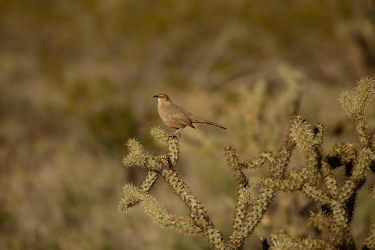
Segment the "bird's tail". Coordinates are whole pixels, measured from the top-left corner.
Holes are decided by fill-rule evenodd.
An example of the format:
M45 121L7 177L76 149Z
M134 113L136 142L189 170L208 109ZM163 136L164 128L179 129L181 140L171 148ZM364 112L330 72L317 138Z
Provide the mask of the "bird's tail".
M216 123L206 120L199 118L191 114L190 112L186 111L185 110L185 114L187 114L187 115L192 122L193 123L204 123L214 126L224 129L226 129L226 128Z
M216 123L206 120L202 120L199 122L204 123L214 126L218 127L222 129L226 129L226 128Z

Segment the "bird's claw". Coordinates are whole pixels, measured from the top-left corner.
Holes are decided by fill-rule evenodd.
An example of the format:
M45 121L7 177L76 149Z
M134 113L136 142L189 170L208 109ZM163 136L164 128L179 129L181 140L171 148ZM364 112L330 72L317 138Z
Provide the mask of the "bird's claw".
M181 133L177 132L179 133L172 133L168 134L169 137L174 138L181 137Z

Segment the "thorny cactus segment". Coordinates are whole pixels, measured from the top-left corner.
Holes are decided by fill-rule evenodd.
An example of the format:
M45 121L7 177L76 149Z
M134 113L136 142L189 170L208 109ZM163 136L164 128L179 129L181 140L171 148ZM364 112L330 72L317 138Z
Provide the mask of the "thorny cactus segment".
M317 148L318 146L321 152L322 149L321 148L323 143L324 135L324 128L322 124L317 124L313 130L314 138L314 144Z
M246 160L242 163L241 164L244 168L249 169L258 168L268 161L271 164L275 162L274 156L273 156L271 152L261 152L258 154L260 155L255 158Z
M164 130L159 127L155 127L151 128L150 134L154 140L162 145L167 145L168 143L168 135Z
M162 175L164 179L169 185L172 189L190 209L190 215L195 224L202 229L204 234L215 247L217 249L225 249L225 245L222 236L221 232L215 228L208 214L207 210L191 193L188 187L183 181L176 171L169 167L167 167L162 170Z
M351 179L356 182L358 182L365 177L365 170L369 167L371 163L374 158L374 153L369 149L365 148L360 151L358 155L358 158L352 170L352 174Z
M152 187L156 181L159 175L160 174L152 170L149 170L145 179L140 188L140 191L144 193L147 193ZM129 196L131 197L127 197L127 199L122 199L119 205L119 210L122 211L127 211L131 208L133 207L141 201L141 200L137 198L134 196Z
M157 170L161 169L161 166L154 158L149 152L145 151L142 145L135 139L129 139L127 143L128 149L129 149L129 153L125 158L124 156L123 162L124 166L129 167L135 166L139 166L150 169Z
M340 191L339 196L337 197L339 201L343 203L347 201L351 196L356 186L355 182L349 179L347 180L346 180Z
M329 229L330 229L332 223L331 219L332 221L331 217L328 216L322 212L320 212L316 214L312 212L310 212L311 214L310 219L310 223L312 223L314 227L318 228L319 230L323 230L324 228Z
M351 246L353 242L349 232L350 230L349 222L347 214L342 204L335 200L332 200L331 204L332 212L332 217L333 221L331 229L332 234L333 232L332 242L337 248L342 249L341 247L344 246ZM350 248L348 249L352 249L354 248Z
M369 147L369 132L367 126L367 124L363 115L362 115L355 119L355 126L358 137L360 144L364 147Z
M314 135L309 128L309 126L304 119L300 116L296 116L293 120L291 136L292 136L294 142L296 142L298 148L302 149L303 150L308 153L312 152L313 150L313 143Z
M344 111L350 118L353 118L355 116L356 110L353 109L355 100L350 96L348 92L343 92L340 97L339 100Z
M179 137L169 137L161 128L152 128L151 133L152 137L158 142L168 146L168 153L156 156L145 150L141 144L135 139L130 139L127 143L129 151L123 162L125 166L140 166L148 169L147 177L139 188L129 184L124 186L124 196L118 208L123 211L128 211L137 204L141 204L146 213L159 227L173 230L185 235L202 235L210 242L215 249L227 249L234 250L243 249L245 240L252 234L262 219L274 197L280 192L301 192L315 202L320 203L321 207L321 212L311 212L310 224L320 230L324 229L329 235L325 240L317 238L294 238L283 232L272 234L269 243L263 245L264 249L336 249L357 249L351 230L351 224L356 204L356 199L358 192L362 187L369 173L375 173L375 134L370 136L364 115L364 111L368 104L373 87L375 81L368 79L361 79L358 84L355 95L343 94L340 100L345 111L350 117L353 123L360 146L344 142L337 143L329 153L324 153L322 146L323 142L324 129L323 125L318 124L312 129L303 117L299 115L292 117L290 128L281 146L277 150L268 152L260 152L258 156L250 159L241 160L234 147L229 146L224 149L224 157L238 184L238 195L234 221L232 231L228 242L224 241L221 231L215 227L204 205L193 195L188 187L176 170L175 166L178 162L180 152ZM149 194L158 177L161 177L164 181L184 203L189 210L189 214L184 216L171 215ZM297 146L302 152L305 160L302 167L294 169L287 169L291 164L291 157ZM375 249L375 220L373 220L371 227L363 244L363 249ZM244 170L260 168L270 168L269 174L261 178L250 178L245 175ZM345 175L345 180L337 179L336 168L342 168Z
M141 205L144 209L146 213L155 224L162 228L166 229L170 229L179 233L189 236L195 236L201 234L202 232L201 228L196 225L192 219L187 216L178 216L169 214L151 195L146 194L136 187L132 185L128 184L124 186L124 195L131 195L132 197L141 201Z
M232 170L237 181L240 185L240 188L245 187L247 184L247 179L245 175L242 171L242 168L243 164L240 164L239 161L238 157L235 152L235 149L232 147L226 147L224 151L224 155L227 162L227 164Z
M244 220L246 211L250 202L254 201L254 196L251 189L249 188L241 188L243 187L239 188L239 193L236 210L236 214L234 224L234 226L233 226L235 230L240 230L240 229L243 225Z
M270 177L274 179L283 179L288 165L289 165L291 156L294 151L296 144L292 139L291 134L292 127L291 127L288 133L284 142L280 148L275 154L271 163L270 170Z
M240 183L238 190L238 196L235 216L232 235L230 236L230 240L229 249L238 249L243 245L244 239L243 237L239 235L246 221L247 212L249 204L254 201L254 198L252 190L253 186L255 186L256 185L251 182L245 187L243 187Z
M369 133L364 115L364 112L367 106L370 99L370 93L374 91L374 87L375 81L371 79L366 78L362 78L357 84L356 91L354 97L350 97L348 92L341 95L340 99L339 99L342 106L344 110L352 120L354 124L358 137L359 141L363 147L368 147L370 142Z
M365 78L363 78L358 81L354 97L351 97L348 92L344 92L340 97L339 100L344 110L349 116L350 118L354 119L356 115L363 114L367 106L370 99L370 94L374 92L374 88L375 82L373 79Z
M304 119L300 116L296 116L293 122L291 135L293 139L297 144L297 147L301 148L304 153L306 158L305 179L311 184L315 184L319 179L318 172L321 162L322 155L321 154L322 149L321 148L322 141L320 137L322 137L322 131L323 129L321 125L317 125L314 129L314 133L309 129L308 125Z
M375 219L373 219L371 226L371 227L365 240L365 246L369 249L375 249ZM364 247L363 249L365 249Z
M306 195L314 200L319 202L323 204L328 204L332 201L331 200L327 194L321 189L314 185L304 184L302 188L303 193L307 194Z
M118 206L118 210L123 212L127 212L131 210L137 204L139 204L140 200L134 197L130 196L124 196L126 197L122 198Z
M272 188L263 188L259 196L251 210L247 215L246 222L243 228L240 229L239 235L245 238L250 234L251 234L258 224L263 217L270 203L276 194L275 190Z
M332 152L327 155L326 157L326 161L333 169L340 166L353 162L357 155L358 150L355 148L353 144L345 143L341 142L337 144L336 144Z
M236 214L235 226L231 235L229 245L229 249L242 249L245 239L251 234L263 217L269 205L275 194L274 189L262 189L260 196L255 203L249 212L247 212L242 215L241 212ZM237 221L237 216L240 215L243 217L243 221L241 220Z
M303 184L303 178L300 176L296 174L297 175L292 175L287 178L282 180L278 179L275 180L270 178L267 178L263 180L263 185L267 187L272 188L279 191L288 192L299 190L300 190Z
M142 192L146 192L145 193L149 191L155 183L159 175L159 173L152 170L149 170L145 179L140 188Z
M375 81L371 79L367 78L362 78L358 83L356 90L355 104L354 111L355 109L357 113L363 113L367 107L370 97L370 93L374 91L373 86L374 88Z
M278 249L299 250L303 249L310 250L314 249L327 250L333 250L336 248L334 248L327 243L327 242L323 240L313 239L305 238L307 239L299 239L293 238L290 236L282 232L279 233L271 235L271 248L274 249Z
M330 194L333 198L337 198L338 194L338 189L337 182L333 174L331 174L324 176L324 178L325 184L327 188L330 193Z
M179 141L177 137L173 136L171 138L170 136L168 141L169 145L169 157L171 162L173 166L177 163L180 151L179 148Z
M241 169L238 157L235 151L234 147L230 146L224 149L224 155L228 165L233 171L240 170L242 170Z

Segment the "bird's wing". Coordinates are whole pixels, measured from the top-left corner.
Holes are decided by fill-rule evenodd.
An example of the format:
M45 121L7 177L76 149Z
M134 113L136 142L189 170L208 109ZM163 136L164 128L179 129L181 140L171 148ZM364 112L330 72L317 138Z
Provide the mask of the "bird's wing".
M174 104L168 106L168 112L170 117L174 124L170 127L178 128L182 127L177 124L181 124L185 125L183 127L188 126L194 128L195 128L192 123L192 121L188 115L186 114L189 113L189 112L182 108Z
M182 108L181 108L186 116L194 123L200 123L204 121L206 120L197 117L193 115L193 114L186 110Z

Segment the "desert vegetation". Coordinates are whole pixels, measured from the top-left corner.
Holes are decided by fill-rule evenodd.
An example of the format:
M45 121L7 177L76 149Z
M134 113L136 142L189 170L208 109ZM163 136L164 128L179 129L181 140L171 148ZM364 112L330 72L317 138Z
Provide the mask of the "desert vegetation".
M352 143L338 142L330 153L324 154L323 149L324 129L322 124L316 124L312 130L306 121L299 115L292 117L290 128L282 145L275 151L263 152L251 159L240 160L234 147L229 146L224 149L224 154L227 164L232 171L238 185L237 202L232 232L227 243L223 238L221 231L215 227L205 207L194 195L180 176L176 168L180 153L179 136L174 134L168 134L157 128L151 130L151 136L157 141L164 144L168 144L168 154L154 155L146 150L136 139L130 139L127 144L129 151L123 162L126 167L140 166L148 169L147 175L140 188L129 184L124 185L124 197L119 206L120 210L127 211L139 203L153 222L162 228L171 229L187 236L203 235L217 249L243 249L244 242L254 231L263 218L274 197L280 192L301 192L317 204L321 204L319 212L310 211L310 223L319 230L327 229L323 238L294 238L284 232L273 233L270 237L271 244L266 239L262 239L263 249L333 249L357 249L351 229L351 224L355 210L358 193L363 186L369 174L375 173L375 134L368 131L368 126L364 114L370 98L370 94L374 92L375 82L371 79L362 79L358 84L355 95L351 96L347 93L342 94L340 101L344 110L352 120L360 147L356 148ZM149 193L160 176L164 181L185 204L190 211L190 216L179 216L168 213L156 199ZM296 147L303 152L305 161L300 169L294 171L289 168L292 164L291 157ZM375 249L375 218L363 244L363 249ZM262 178L248 178L245 173L248 169L260 169L265 165L269 165L269 173ZM344 176L344 180L337 175L339 166ZM373 196L375 196L375 188L373 187Z

